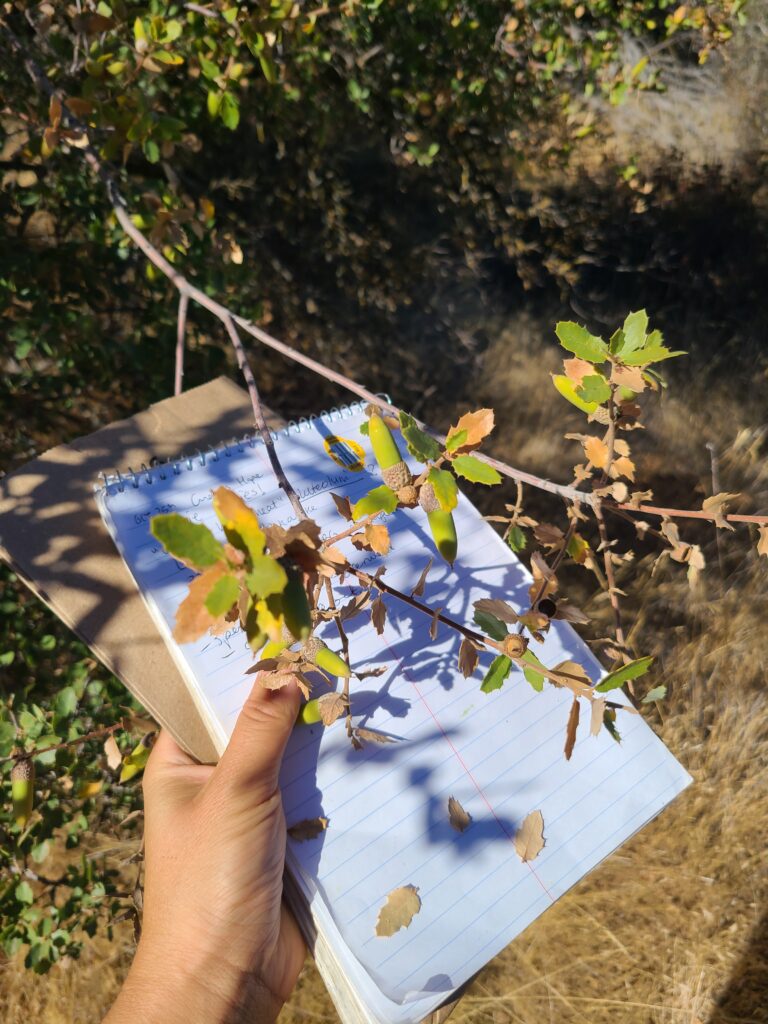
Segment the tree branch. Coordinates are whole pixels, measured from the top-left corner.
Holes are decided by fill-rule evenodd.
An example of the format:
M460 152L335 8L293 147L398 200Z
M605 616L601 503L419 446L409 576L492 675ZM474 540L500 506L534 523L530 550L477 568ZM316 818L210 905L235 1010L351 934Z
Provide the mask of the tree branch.
M399 407L385 401L349 377L329 368L274 337L247 319L237 315L191 283L171 265L136 226L129 215L127 206L120 193L114 176L90 145L78 150L103 183L119 224L144 255L179 291L213 314L224 324L229 320L267 347L394 416L399 416ZM594 508L599 499L590 493L571 486L557 483L520 469L476 451L475 457L494 468L503 475L574 502ZM85 133L87 128L67 107L65 99L27 53L22 43L3 21L0 28L38 89L50 97L55 95L62 104L62 117L66 117L69 125ZM617 503L616 507L630 512L662 517L714 520L717 513L701 510L686 510L645 505L635 506L629 503ZM729 522L753 523L757 525L768 525L768 515L725 514ZM441 444L445 444L446 437L418 420L418 425ZM603 502L606 509L611 507L610 502Z
M184 371L184 358L187 312L188 310L189 296L185 293L180 293L179 300L177 322L177 338L175 364L174 391L175 396L180 395L182 390L182 382Z

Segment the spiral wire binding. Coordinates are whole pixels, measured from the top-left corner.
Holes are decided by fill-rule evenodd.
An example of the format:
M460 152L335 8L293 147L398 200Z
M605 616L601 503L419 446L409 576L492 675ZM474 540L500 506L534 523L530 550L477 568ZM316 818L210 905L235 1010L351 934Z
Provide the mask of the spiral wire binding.
M165 460L153 457L148 465L142 461L139 471L129 467L99 474L104 490L115 485L121 494L127 486L138 489L142 481L150 484L155 482L156 477L162 480L167 479L169 469L177 477L185 470L189 471L206 465L207 461L218 462L222 456L231 457L236 450L238 454L245 453L246 445L251 449L265 442L256 431L214 445L208 445L204 450L196 449L192 454L184 454ZM348 418L362 411L367 403L360 401L347 404L291 421L279 431L270 430L273 440L299 434L311 429L317 420L323 420L328 423ZM391 404L390 395L377 392L377 396Z

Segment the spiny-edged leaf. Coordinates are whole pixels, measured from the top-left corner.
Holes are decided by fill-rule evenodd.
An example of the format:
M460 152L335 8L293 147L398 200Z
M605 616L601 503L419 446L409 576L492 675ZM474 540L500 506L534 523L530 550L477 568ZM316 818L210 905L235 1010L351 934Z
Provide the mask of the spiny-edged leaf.
M437 500L442 510L449 513L456 507L458 500L458 490L455 478L449 471L432 467L428 475L428 481L432 486Z
M328 819L324 817L318 817L313 819L306 819L296 823L287 829L287 834L294 840L300 842L308 841L316 838L324 832L328 826Z
M536 810L527 815L515 834L514 840L515 850L522 861L527 862L536 858L544 847L545 843L543 832L544 825L543 816L540 810Z
M618 688L628 681L644 675L650 668L654 660L653 656L646 656L632 661L606 675L596 688L597 692L603 693Z
M489 693L502 687L505 680L511 671L512 661L504 655L498 655L494 659L489 669L484 678L480 688L482 692Z
M455 425L450 428L447 438L448 443L458 434L464 431L466 435L457 447L463 449L472 449L478 447L494 428L494 411L486 408L464 414Z
M238 597L239 591L239 582L235 576L228 574L218 579L209 592L205 600L206 608L215 619L223 615L232 607Z
M527 663L523 670L524 677L536 692L542 692L544 686L545 676L535 670L537 668L544 668L543 664L529 648L521 656L521 660Z
M499 598L485 598L475 601L473 606L476 611L492 616L501 622L509 624L515 624L519 621L519 617L517 613L511 605ZM503 639L503 637L495 637L495 639Z
M282 593L287 585L288 579L287 573L281 564L267 555L260 555L252 558L252 568L246 575L246 584L251 594L260 597L266 597L273 594Z
M599 337L593 335L583 327L573 322L559 322L556 326L555 330L562 347L571 352L579 358L595 363L603 362L608 354L608 345Z
M213 495L213 508L230 543L244 551L253 559L262 555L265 548L265 535L254 512L239 495L230 489L222 486L216 489Z
M664 699L667 693L667 688L665 684L662 684L650 690L643 698L641 702L643 704L649 704Z
M623 339L621 346L615 350L623 360L624 356L641 348L645 345L649 322L647 312L643 309L629 314L625 319L622 330Z
M517 525L513 525L509 529L506 536L506 543L513 552L518 553L524 550L527 545L527 536L524 530Z
M578 397L587 404L602 404L610 398L611 390L608 382L602 374L593 374L584 377L581 386L577 388L576 393Z
M416 585L411 592L411 596L420 597L423 595L427 577L433 563L433 558L430 558L421 573Z
M446 450L448 453L452 453L459 449L466 441L468 434L467 430L462 430L452 433L446 441Z
M459 455L452 462L453 469L458 475L471 482L484 484L490 486L500 484L502 479L497 470L471 455Z
M508 631L506 627L497 617L482 610L475 608L474 615L474 621L484 633L498 641L503 640L507 635Z
M672 351L660 344L652 345L649 343L645 347L622 358L624 363L629 366L645 365L688 354L683 350Z
M317 703L318 710L322 721L325 726L329 726L339 718L346 714L348 704L347 699L343 693L334 692L325 694L318 698Z
M459 832L463 832L468 828L472 821L472 817L463 807L457 799L451 796L448 801L448 809L449 821L452 828Z
M398 501L396 493L388 486L383 484L373 489L351 507L354 521L379 512L391 513L395 511Z
M210 592L221 577L227 574L227 567L222 561L205 570L189 584L187 595L177 609L173 637L180 644L193 642L202 636L214 625L216 618L206 606L206 600Z
M616 717L616 711L612 708L606 708L603 715L603 724L611 736L617 743L621 743L621 737L615 725Z
M574 697L571 707L567 724L564 752L566 760L570 760L575 745L580 713L580 703L578 697Z
M159 541L170 555L193 569L203 570L224 559L224 548L205 525L193 522L178 513L159 514L152 518L150 526L152 535Z
M595 402L585 402L577 393L577 388L575 384L564 375L553 375L553 382L558 392L572 404L582 411L588 414L593 413L599 404Z
M399 415L400 429L410 454L423 463L436 461L440 455L440 447L437 441L419 428L414 418L406 413L401 411Z
M470 639L465 637L462 641L460 646L458 658L458 666L464 678L468 678L474 673L478 660L478 651L476 646Z
M377 937L390 937L401 929L409 926L413 918L421 910L421 901L418 894L420 889L412 885L408 885L392 890L387 896L386 901L379 913L375 929Z
M365 539L367 543L373 551L381 555L385 555L389 552L391 543L389 531L385 525L376 523L368 523L365 527Z
M591 704L590 735L594 737L599 736L601 730L603 726L603 721L606 704L605 698L595 698Z

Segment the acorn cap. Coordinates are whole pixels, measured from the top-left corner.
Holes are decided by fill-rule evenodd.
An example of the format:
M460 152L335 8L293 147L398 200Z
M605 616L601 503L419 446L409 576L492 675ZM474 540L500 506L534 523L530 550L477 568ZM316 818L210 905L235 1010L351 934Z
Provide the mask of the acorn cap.
M11 770L11 782L34 780L35 775L34 764L31 758L26 757L22 757L15 760Z
M423 510L428 514L440 510L440 505L435 494L434 489L431 483L425 482L421 487L419 495L419 503Z
M381 471L384 483L396 492L410 484L411 480L411 474L405 461L401 461Z

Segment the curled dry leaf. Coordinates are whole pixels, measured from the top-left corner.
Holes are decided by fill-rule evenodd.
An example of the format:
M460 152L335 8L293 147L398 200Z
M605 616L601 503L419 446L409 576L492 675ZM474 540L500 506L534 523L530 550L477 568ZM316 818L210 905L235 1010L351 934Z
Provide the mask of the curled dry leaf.
M381 745L393 743L397 742L395 738L374 730L362 727L359 727L354 730L354 734L357 739L362 741L373 742Z
M293 839L300 842L311 840L315 838L327 829L329 821L326 817L319 817L312 819L305 819L289 827L287 830L288 835Z
M722 492L705 499L702 505L702 510L714 513L714 521L717 528L734 531L734 527L729 523L725 517L728 505L731 501L740 496L740 493L732 493Z
M565 660L552 669L552 673L555 677L552 681L557 685L570 689L574 694L587 696L591 693L593 684L585 669L580 664L570 660Z
M113 771L120 767L122 760L122 756L114 736L110 734L105 741L103 747L109 769Z
M458 832L463 832L468 828L471 823L472 819L471 815L466 811L457 799L451 796L448 801L448 812L450 825Z
M514 841L516 851L521 860L525 862L535 859L544 847L545 841L543 834L544 821L540 809L529 813L515 834Z
M383 635L386 619L386 607L380 593L373 602L371 606L371 621L378 635Z
M481 409L476 411L463 414L455 425L451 427L447 436L448 440L466 431L466 435L455 451L464 452L479 446L483 440L494 429L494 413L492 409Z
M433 559L431 557L423 570L415 587L411 592L411 597L419 597L423 596L425 586L428 574L433 563Z
M342 622L348 621L358 614L363 611L370 601L370 590L363 590L358 593L348 602L343 605L339 610L338 615Z
M599 736L601 730L603 725L603 720L606 704L606 698L598 698L592 701L591 707L590 736Z
M433 612L430 624L429 633L431 641L436 641L439 625L439 616L442 610L442 606L438 606Z
M411 884L392 890L388 895L385 903L379 913L375 930L377 937L390 937L401 929L409 926L413 918L421 910L421 901L418 894L420 890Z
M370 523L365 526L365 538L368 544L373 551L381 555L386 555L390 549L390 535L386 526L382 524Z
M334 693L325 694L318 698L318 709L322 721L325 726L329 726L338 719L346 714L348 706L347 699L343 693Z
M514 609L506 602L500 599L491 599L485 598L474 602L473 606L477 611L488 613L503 622L509 624L514 624L518 622L518 616Z
M478 661L478 653L477 649L472 641L465 637L462 641L459 651L458 660L458 666L464 678L469 678L475 671Z
M387 670L387 666L380 666L375 668L358 671L354 671L353 673L356 678L360 680L372 677L378 677L384 674Z
M351 504L349 500L346 496L340 496L331 491L331 496L338 512L345 520L350 522L353 521L353 515L351 509Z
M547 547L557 547L561 546L564 536L563 531L554 524L540 523L534 529L534 535L538 542Z
M564 750L566 760L570 760L575 745L580 713L580 703L578 697L574 697L571 707L567 724L565 745Z

